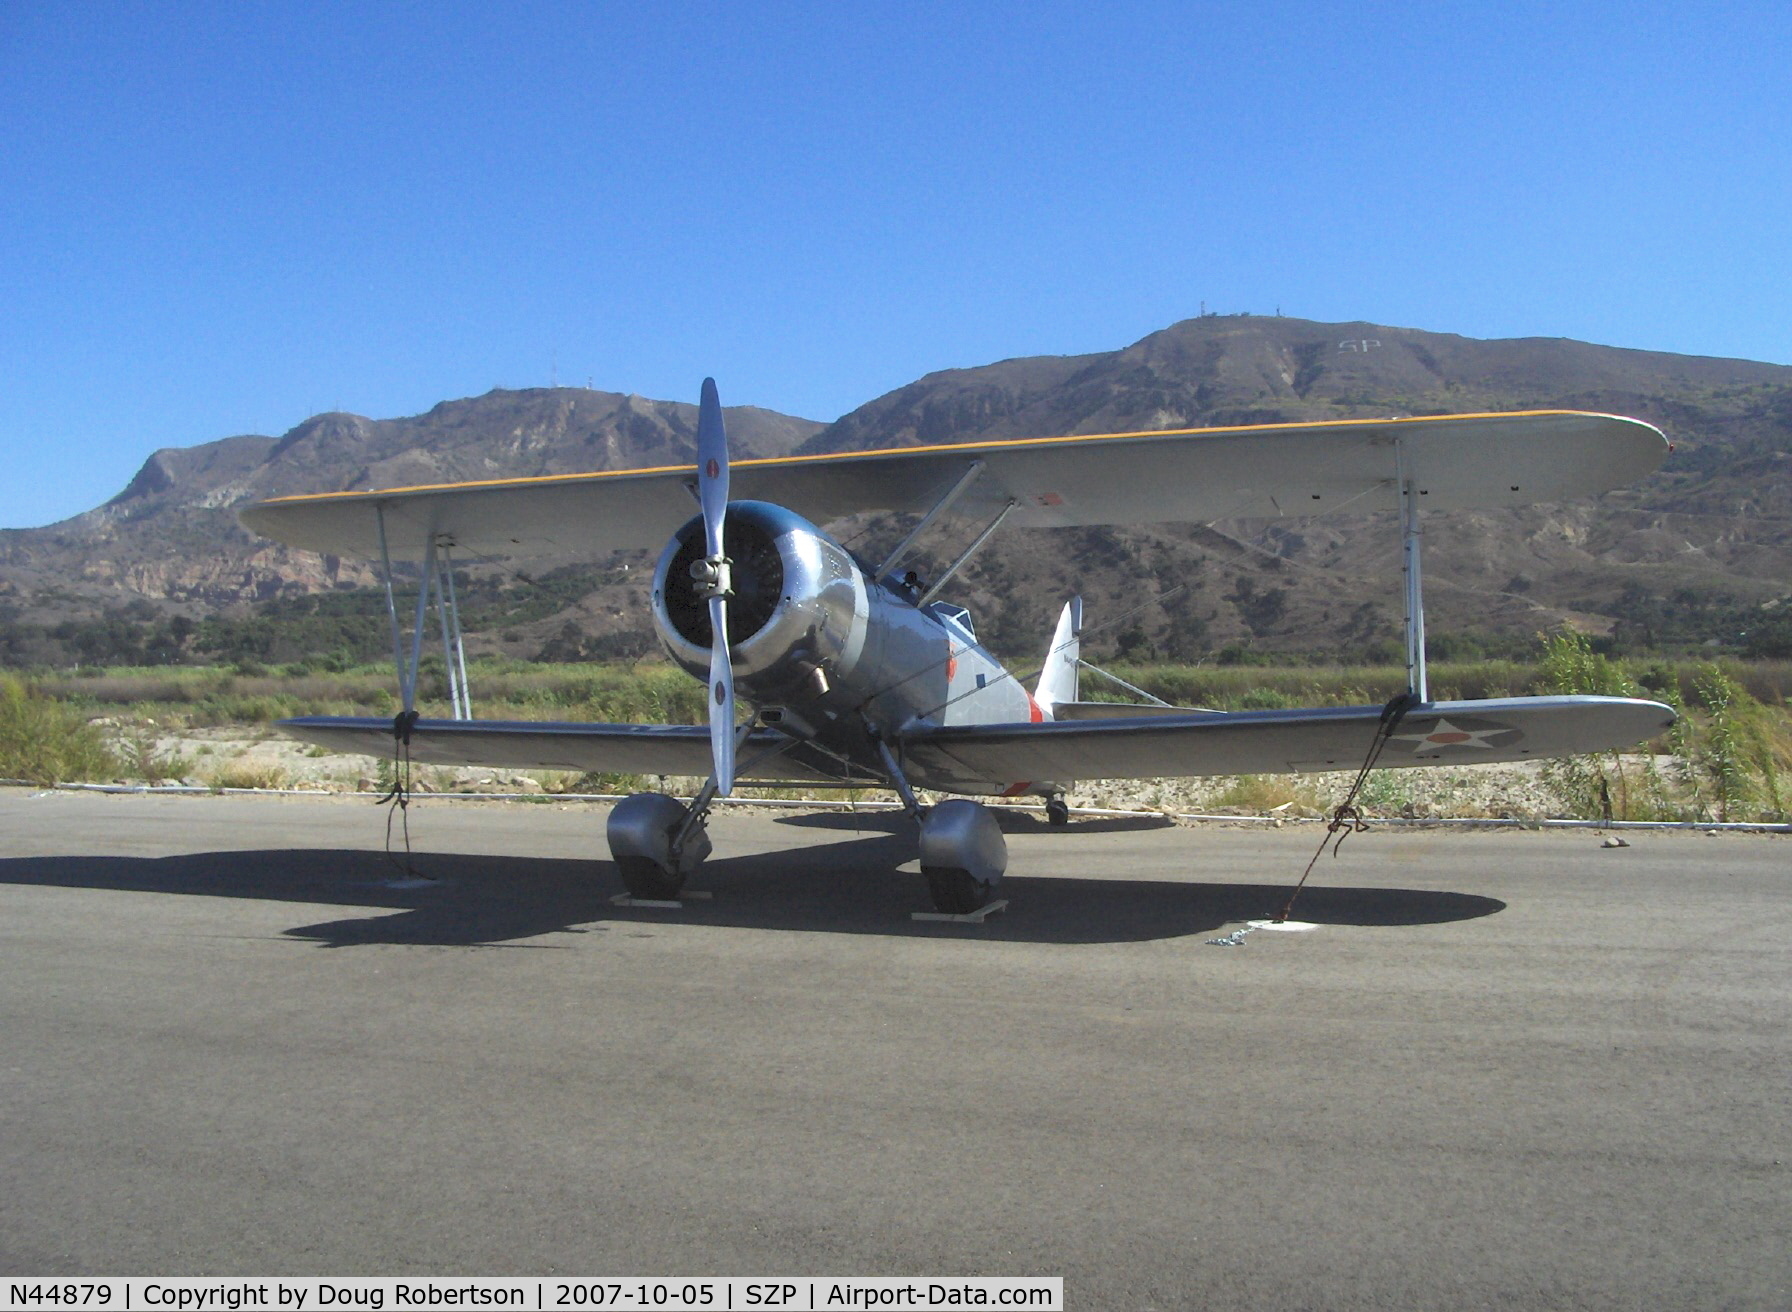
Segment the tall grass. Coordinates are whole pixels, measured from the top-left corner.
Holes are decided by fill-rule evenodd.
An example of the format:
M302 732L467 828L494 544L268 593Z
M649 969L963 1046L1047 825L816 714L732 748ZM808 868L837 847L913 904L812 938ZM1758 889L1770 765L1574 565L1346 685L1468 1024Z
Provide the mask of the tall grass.
M1703 733L1691 741L1691 755L1698 776L1704 780L1710 809L1718 820L1767 818L1784 819L1787 811L1780 781L1792 764L1792 738L1783 715L1777 717L1736 683L1724 669L1713 664L1701 670L1694 684L1703 709Z
M24 780L41 785L111 776L117 764L97 728L75 709L9 675L0 675L0 777Z
M1772 707L1753 696L1726 666L1707 662L1688 671L1693 697L1683 697L1678 673L1657 693L1681 716L1676 726L1647 754L1608 752L1560 758L1544 763L1545 776L1571 813L1589 819L1784 822L1788 817L1782 781L1792 767L1792 728L1783 703ZM1545 638L1540 692L1636 697L1642 690L1622 663L1593 652L1585 636L1571 633Z

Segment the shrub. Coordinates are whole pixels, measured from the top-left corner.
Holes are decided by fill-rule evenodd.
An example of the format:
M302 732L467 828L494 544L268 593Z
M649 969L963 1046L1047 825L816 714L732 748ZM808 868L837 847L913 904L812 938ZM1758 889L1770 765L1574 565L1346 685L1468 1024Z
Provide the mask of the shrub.
M1724 670L1715 664L1702 667L1695 676L1695 689L1709 719L1703 734L1692 750L1692 759L1711 790L1720 822L1740 818L1778 819L1786 812L1779 778L1787 753L1783 734L1776 734L1770 714Z
M275 762L247 757L240 757L216 767L210 774L207 781L214 789L280 789L288 786L289 778L285 768Z
M180 780L192 771L192 761L174 747L165 751L159 750L156 737L145 726L138 726L121 739L122 767L125 777L138 778L153 786L168 780Z
M1559 796L1571 815L1588 818L1617 819L1642 818L1631 809L1630 779L1616 751L1553 758L1543 764L1543 777ZM1635 696L1638 690L1619 664L1594 649L1585 634L1571 631L1542 637L1543 655L1537 681L1542 692L1561 695Z
M1319 810L1311 786L1290 776L1274 775L1242 775L1234 778L1213 800L1217 808L1265 813L1291 807L1298 814L1318 814Z
M0 675L0 776L43 784L111 777L117 764L97 729L71 707L38 693L14 677Z

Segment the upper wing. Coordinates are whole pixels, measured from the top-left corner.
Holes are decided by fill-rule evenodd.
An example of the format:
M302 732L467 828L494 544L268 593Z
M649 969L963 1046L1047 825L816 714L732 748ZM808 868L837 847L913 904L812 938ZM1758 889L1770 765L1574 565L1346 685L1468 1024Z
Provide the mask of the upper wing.
M1384 708L1369 706L1227 713L1190 711L1179 715L1151 707L1151 713L1042 723L918 728L902 734L903 757L936 778L972 783L1113 778L1142 778L1356 769L1364 764ZM1629 746L1659 734L1675 723L1675 713L1662 703L1626 698L1564 696L1429 703L1408 713L1395 728L1377 763L1381 766L1490 763L1554 757Z
M1011 527L1052 527L1311 514L1347 507L1362 512L1395 508L1396 444L1430 508L1486 508L1578 497L1633 482L1657 467L1669 449L1660 431L1638 420L1578 412L1541 412L1291 424L1014 440L733 462L733 496L777 502L820 524L863 510L923 511L931 506L977 462L983 470L957 505L967 513L992 513L1012 501ZM382 507L387 542L393 552L415 559L431 537L481 555L591 555L662 544L693 512L694 465L667 468L279 498L242 509L241 522L257 532L305 549L372 558L380 552L380 527L372 508Z

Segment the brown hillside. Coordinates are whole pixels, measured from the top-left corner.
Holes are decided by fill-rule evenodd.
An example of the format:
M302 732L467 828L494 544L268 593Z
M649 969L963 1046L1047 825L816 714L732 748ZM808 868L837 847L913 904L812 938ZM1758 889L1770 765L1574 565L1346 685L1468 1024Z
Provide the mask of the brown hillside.
M1112 353L1010 360L927 375L826 426L746 407L727 412L738 455L868 449L944 441L1334 418L1562 407L1634 415L1662 426L1676 446L1665 467L1643 485L1577 504L1435 515L1427 519L1426 566L1432 632L1527 633L1568 620L1598 632L1648 599L1727 597L1757 603L1792 591L1792 367L1620 349L1558 339L1487 341L1363 323L1326 324L1278 317L1212 316L1183 321ZM574 389L541 389L446 402L420 417L388 420L320 414L281 438L243 437L155 454L112 502L57 526L0 533L0 605L16 624L90 612L131 599L195 614L371 580L365 563L322 559L251 538L236 525L231 506L274 494L652 465L693 459L694 406ZM1391 523L1341 518L1000 535L960 578L956 590L995 645L1019 653L1041 644L1062 598L1083 591L1098 653L1118 645L1193 660L1230 645L1321 651L1392 636L1398 615L1398 550ZM638 573L595 572L584 600L485 641L531 656L551 637L577 652L579 634L645 628ZM873 560L904 526L878 520L837 526L843 538ZM978 526L948 522L932 535L936 569Z

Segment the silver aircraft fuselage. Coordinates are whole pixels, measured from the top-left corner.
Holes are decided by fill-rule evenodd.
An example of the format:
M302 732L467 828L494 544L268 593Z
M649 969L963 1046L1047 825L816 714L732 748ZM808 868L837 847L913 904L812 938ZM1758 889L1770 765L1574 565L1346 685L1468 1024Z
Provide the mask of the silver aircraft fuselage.
M918 586L876 577L842 545L798 514L769 502L730 502L727 513L728 551L734 562L733 613L742 623L729 642L737 691L773 724L785 723L874 776L885 774L875 740L893 741L909 726L1040 722L1046 715L1024 686L978 643L968 611L946 602L918 605ZM688 582L688 566L701 548L701 520L693 519L667 544L654 574L652 609L656 628L671 660L700 680L708 679L711 630ZM963 783L916 770L910 778L915 785L966 791ZM991 782L977 791L996 794L1031 789L1037 781Z

